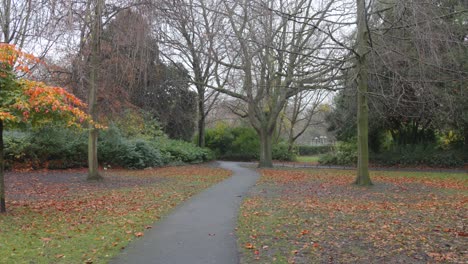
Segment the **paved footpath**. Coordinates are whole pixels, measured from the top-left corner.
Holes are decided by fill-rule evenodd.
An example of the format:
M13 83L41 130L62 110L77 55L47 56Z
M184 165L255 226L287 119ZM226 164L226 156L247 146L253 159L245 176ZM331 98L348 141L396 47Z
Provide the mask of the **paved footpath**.
M219 162L219 167L233 171L233 176L195 196L157 223L141 238L132 243L118 256L109 263L116 264L148 264L152 263L163 264L237 264L239 260L234 231L236 224L240 203L250 187L254 185L259 176L254 170L241 167L237 162Z

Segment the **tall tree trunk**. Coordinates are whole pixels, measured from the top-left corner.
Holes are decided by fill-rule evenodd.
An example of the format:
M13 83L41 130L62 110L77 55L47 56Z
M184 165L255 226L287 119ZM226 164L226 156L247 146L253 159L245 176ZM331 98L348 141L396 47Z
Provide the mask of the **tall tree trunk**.
M263 127L259 134L260 136L260 159L258 167L263 168L269 168L273 167L272 156L272 141L273 137L272 132L268 131L268 129L264 128Z
M366 186L372 185L368 169L369 158L368 143L368 104L367 100L368 82L368 70L367 55L369 51L369 33L367 25L367 17L365 0L357 0L357 24L358 28L357 35L357 65L356 69L358 70L357 82L358 94L357 92L358 108L357 118L358 136L358 158L357 177L355 182L357 185Z
M99 62L101 29L102 29L101 21L103 5L103 0L96 0L96 3L94 17L94 22L91 34L91 42L92 48L90 61L91 65L90 70L89 95L89 113L93 120L96 121L98 116L97 113L97 101L98 79ZM89 127L88 150L88 180L102 180L102 176L99 174L98 167L97 151L98 131L91 123Z
M199 111L198 120L198 136L197 143L199 147L205 147L205 116L204 99L205 101L204 94L204 90L200 89L198 91L198 113Z
M2 120L0 120L0 213L2 213L6 212L5 193L5 188L4 169L4 150L3 131L4 129Z

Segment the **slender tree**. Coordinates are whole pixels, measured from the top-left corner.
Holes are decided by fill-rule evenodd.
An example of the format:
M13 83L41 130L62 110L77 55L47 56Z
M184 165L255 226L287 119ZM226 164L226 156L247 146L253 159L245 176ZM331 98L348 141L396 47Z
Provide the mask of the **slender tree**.
M88 112L93 120L97 120L98 114L97 94L98 92L98 75L100 64L99 58L100 56L102 24L102 18L104 3L105 0L96 0L95 3L94 10L93 25L91 33L91 43L90 66L89 91L88 102ZM89 127L88 152L88 180L103 180L98 170L97 144L98 138L98 130L91 123Z
M367 186L372 184L369 174L368 167L369 161L368 138L368 76L368 67L367 57L370 51L369 34L367 20L366 4L365 0L356 0L357 8L357 34L356 65L357 77L356 82L358 94L357 95L357 118L358 140L358 163L356 183L358 185Z

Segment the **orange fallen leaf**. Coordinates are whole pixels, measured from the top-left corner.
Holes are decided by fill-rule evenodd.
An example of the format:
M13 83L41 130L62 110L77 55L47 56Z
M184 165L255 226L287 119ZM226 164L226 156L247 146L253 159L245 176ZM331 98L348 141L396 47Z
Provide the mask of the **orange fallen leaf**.
M135 235L136 237L140 237L144 236L144 233L142 232L136 232Z
M254 245L250 243L246 243L245 246L245 248L250 249L254 249Z

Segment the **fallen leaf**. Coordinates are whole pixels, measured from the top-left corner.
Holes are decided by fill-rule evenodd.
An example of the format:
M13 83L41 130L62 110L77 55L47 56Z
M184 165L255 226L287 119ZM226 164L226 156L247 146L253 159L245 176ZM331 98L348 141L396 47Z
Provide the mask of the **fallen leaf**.
M246 243L245 246L245 248L250 249L254 249L254 245L250 243Z

